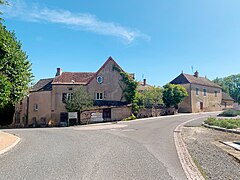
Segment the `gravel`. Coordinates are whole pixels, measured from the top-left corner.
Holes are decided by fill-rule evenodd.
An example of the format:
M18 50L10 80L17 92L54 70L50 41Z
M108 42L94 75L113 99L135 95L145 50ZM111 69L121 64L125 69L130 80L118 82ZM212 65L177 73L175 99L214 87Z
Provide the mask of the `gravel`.
M220 179L235 180L239 179L240 175L240 164L237 160L222 149L213 144L219 141L240 141L240 135L227 133L201 127L185 127L183 131L183 137L186 144L188 150L195 162L197 161L197 164L201 166L202 172L204 172L206 179L218 180Z

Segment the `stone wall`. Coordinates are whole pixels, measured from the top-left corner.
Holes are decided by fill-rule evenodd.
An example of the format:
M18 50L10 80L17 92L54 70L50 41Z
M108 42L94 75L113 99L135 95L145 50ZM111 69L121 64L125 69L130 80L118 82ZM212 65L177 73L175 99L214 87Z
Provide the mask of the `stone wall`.
M166 115L172 115L176 113L176 112L175 108L143 108L143 110L142 108L138 114L137 113L137 118L141 118L156 117Z

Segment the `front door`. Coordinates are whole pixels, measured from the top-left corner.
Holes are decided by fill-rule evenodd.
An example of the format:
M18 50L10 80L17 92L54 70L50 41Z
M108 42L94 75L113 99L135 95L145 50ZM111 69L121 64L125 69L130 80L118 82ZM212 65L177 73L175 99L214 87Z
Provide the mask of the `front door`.
M200 110L203 111L203 102L200 102Z
M111 108L106 108L108 109L103 109L103 117L104 121L110 121L111 119Z
M64 112L61 112L60 115L60 121L59 125L62 126L68 126L68 113Z

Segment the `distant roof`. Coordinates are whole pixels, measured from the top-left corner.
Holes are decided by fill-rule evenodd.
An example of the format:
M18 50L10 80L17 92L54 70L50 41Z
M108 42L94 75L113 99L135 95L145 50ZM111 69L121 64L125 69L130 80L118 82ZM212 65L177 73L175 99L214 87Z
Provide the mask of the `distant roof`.
M222 88L220 86L214 83L205 77L195 77L194 75L186 74L183 73L181 74L176 78L172 81L169 83L174 84L185 84L189 83L201 85L206 86L214 87L218 88Z
M41 79L32 87L30 91L32 92L41 91L48 91L52 90L52 86L51 84L54 78L48 78L46 79Z
M137 90L139 91L143 91L148 90L151 86L152 88L152 86L148 84L144 85L145 84L141 81L139 81L138 84Z
M229 100L234 101L234 99L230 97L230 95L224 92L222 92L222 99L225 100Z
M91 78L96 74L92 72L63 72L60 76L56 76L53 81L52 84L71 84L75 83L73 84L83 85L87 84Z

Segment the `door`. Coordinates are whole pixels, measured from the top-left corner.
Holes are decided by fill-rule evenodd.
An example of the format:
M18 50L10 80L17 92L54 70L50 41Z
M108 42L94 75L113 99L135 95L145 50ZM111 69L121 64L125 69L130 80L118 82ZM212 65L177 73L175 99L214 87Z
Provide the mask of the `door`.
M200 102L200 110L203 111L203 102Z
M61 112L60 115L60 121L59 125L62 126L68 126L68 113L64 112Z
M103 117L104 121L110 121L111 119L111 108L106 108L108 109L103 109Z

